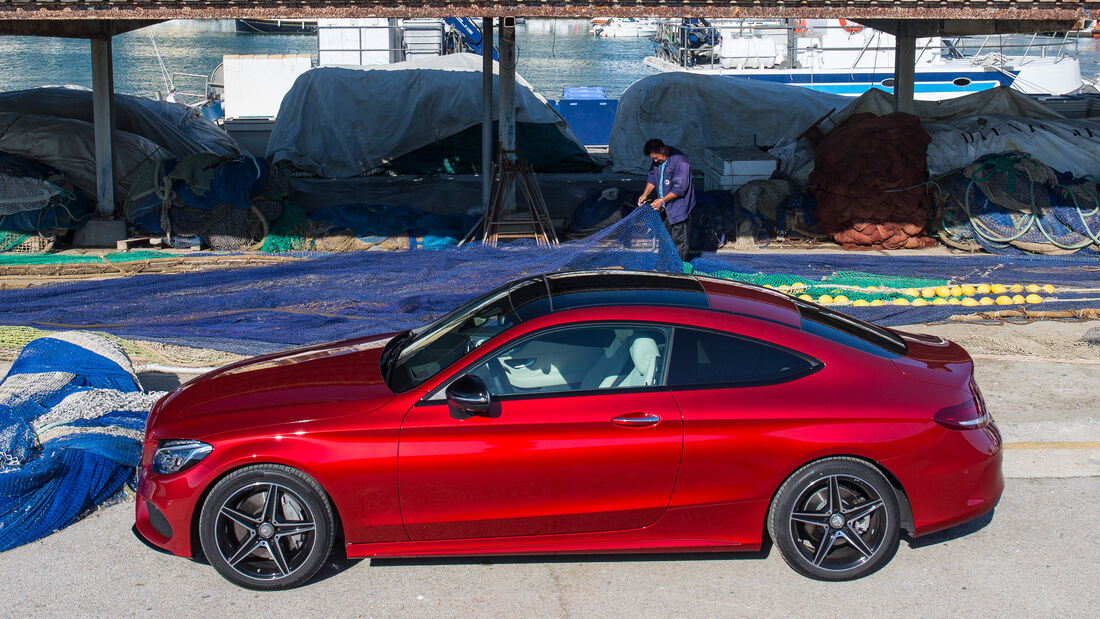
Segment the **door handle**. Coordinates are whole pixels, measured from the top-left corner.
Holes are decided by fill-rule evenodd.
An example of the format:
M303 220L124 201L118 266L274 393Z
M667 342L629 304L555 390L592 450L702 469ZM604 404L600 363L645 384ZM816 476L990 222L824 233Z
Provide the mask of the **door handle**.
M613 418L612 422L618 425L633 427L649 426L657 424L660 420L660 416L649 413L632 413Z

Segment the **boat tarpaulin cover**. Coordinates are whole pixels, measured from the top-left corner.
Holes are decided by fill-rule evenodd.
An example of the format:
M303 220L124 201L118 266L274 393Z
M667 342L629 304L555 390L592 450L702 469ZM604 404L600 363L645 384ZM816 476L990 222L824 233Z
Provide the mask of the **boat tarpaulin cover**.
M135 476L148 411L163 393L143 393L128 357L117 344L99 335L82 332L64 332L33 340L23 349L0 384L0 552L38 539L70 524L96 506L117 495Z
M852 101L847 97L813 91L802 87L729 77L672 72L643 78L628 88L620 100L611 134L609 148L615 172L645 173L651 162L643 153L643 145L649 138L657 138L683 151L696 166L701 165L705 147L747 145L771 146L796 137L832 109L841 110Z
M295 168L326 178L345 178L361 176L400 157L454 136L482 122L482 95L481 56L467 54L420 57L395 64L351 68L321 67L301 74L284 98L268 143L268 157L275 165L285 161ZM553 147L561 153L525 155L522 143L520 155L538 168L552 166L555 159L570 160L587 152L563 119L518 75L516 81L516 123L552 126L562 138ZM542 159L541 166L531 159Z
M117 130L143 137L177 157L200 153L207 153L232 157L240 154L238 146L233 139L197 110L182 104L165 102L129 95L115 93L115 126ZM73 87L45 87L26 90L0 93L0 111L70 119L89 123L93 122L92 91Z

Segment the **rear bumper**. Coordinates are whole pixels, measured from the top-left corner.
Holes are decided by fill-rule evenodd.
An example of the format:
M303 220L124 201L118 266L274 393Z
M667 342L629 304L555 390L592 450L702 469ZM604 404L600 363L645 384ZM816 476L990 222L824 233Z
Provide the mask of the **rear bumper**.
M907 493L913 510L914 536L925 535L963 523L983 515L995 507L1004 489L1001 437L995 425L991 424L986 428L966 431L944 430L944 436L934 447L921 453L887 460L884 464L897 475Z

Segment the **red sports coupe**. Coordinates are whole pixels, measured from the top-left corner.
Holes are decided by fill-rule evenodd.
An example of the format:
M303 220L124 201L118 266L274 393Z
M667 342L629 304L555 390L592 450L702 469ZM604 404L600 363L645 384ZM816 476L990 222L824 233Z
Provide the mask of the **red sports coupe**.
M815 579L846 580L868 575L892 559L903 529L916 537L967 521L993 509L1002 492L1001 439L972 376L972 360L962 348L942 338L893 332L761 287L701 277L603 271L536 275L496 289L427 326L390 336L355 339L260 357L218 369L173 391L156 405L148 421L136 508L136 531L154 545L186 558L201 553L224 577L247 588L280 590L310 580L336 545L349 557L566 553L759 550L768 536L792 568Z

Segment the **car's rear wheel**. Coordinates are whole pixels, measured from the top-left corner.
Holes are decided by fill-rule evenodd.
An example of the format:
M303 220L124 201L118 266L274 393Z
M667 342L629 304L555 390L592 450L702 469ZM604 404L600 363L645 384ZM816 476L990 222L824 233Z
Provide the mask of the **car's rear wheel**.
M834 457L810 463L792 474L779 489L770 507L767 524L771 538L786 562L799 573L820 580L836 581L857 579L877 571L895 555L900 540L900 512L896 496L888 480L872 465L854 458Z
M335 520L331 503L318 483L303 472L281 465L264 464L245 467L232 472L216 484L203 504L199 522L200 541L206 558L223 577L243 587L261 590L276 590L298 586L312 578L324 563L333 545Z

